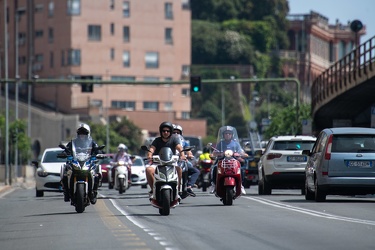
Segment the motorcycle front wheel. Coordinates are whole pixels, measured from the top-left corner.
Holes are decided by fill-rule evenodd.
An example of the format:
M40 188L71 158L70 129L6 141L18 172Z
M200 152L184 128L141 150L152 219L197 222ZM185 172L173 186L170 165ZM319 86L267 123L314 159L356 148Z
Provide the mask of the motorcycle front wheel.
M223 200L223 204L226 205L232 205L233 203L234 191L233 187L227 186L225 190L225 196Z
M84 184L78 184L75 196L76 201L75 204L75 209L77 213L81 213L84 212L85 208L85 189Z
M123 192L125 191L124 184L124 178L120 178L118 179L119 187L119 194L125 193Z
M170 214L170 208L171 194L169 190L165 189L164 189L162 190L161 190L162 208L159 209L160 216L161 215L165 215L165 216Z

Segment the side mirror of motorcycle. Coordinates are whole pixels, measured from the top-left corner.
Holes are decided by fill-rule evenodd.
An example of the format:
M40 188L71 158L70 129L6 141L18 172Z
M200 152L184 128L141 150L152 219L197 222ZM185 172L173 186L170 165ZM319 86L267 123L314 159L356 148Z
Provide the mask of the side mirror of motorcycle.
M63 159L67 158L67 154L64 152L59 153L57 154L57 158L62 158Z
M65 150L68 148L64 145L62 144L61 144L59 144L59 147Z
M207 146L207 147L211 147L212 145L212 143L208 143Z
M98 159L105 159L106 157L106 155L102 154L97 154L96 157Z

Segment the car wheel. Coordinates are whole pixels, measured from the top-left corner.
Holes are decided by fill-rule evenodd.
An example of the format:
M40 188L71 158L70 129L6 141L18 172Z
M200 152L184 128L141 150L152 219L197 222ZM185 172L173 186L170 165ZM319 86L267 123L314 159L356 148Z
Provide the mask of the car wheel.
M44 196L44 192L39 190L36 190L36 197L43 197Z
M305 179L305 199L308 200L314 200L314 193L308 189L307 179L306 181Z
M318 183L318 181L316 178L315 183L315 201L318 202L324 202L326 199L326 195L325 191L322 190Z
M263 179L263 194L266 195L271 195L272 193L272 189L270 183L265 179Z
M258 193L259 195L263 195L263 180L259 180L258 183Z

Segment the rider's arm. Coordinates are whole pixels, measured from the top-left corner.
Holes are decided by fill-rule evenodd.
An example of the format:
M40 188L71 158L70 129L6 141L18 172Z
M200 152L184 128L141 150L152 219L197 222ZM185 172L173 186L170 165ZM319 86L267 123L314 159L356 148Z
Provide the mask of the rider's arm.
M177 144L176 149L179 151L180 155L180 159L181 159L185 160L186 158L185 154L183 150L183 148L181 144Z
M151 145L148 152L147 153L147 158L150 160L152 160L152 156L155 151L155 147L152 145Z

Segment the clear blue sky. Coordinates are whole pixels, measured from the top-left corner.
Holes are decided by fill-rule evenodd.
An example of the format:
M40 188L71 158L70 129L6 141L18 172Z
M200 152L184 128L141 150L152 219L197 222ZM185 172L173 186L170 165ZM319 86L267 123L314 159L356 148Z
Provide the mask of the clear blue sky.
M308 14L312 10L328 18L329 20L329 24L335 24L337 18L343 24L347 24L348 21L352 21L356 19L360 20L366 27L366 35L361 37L361 44L374 36L375 36L375 0L288 0L289 4L290 14Z

